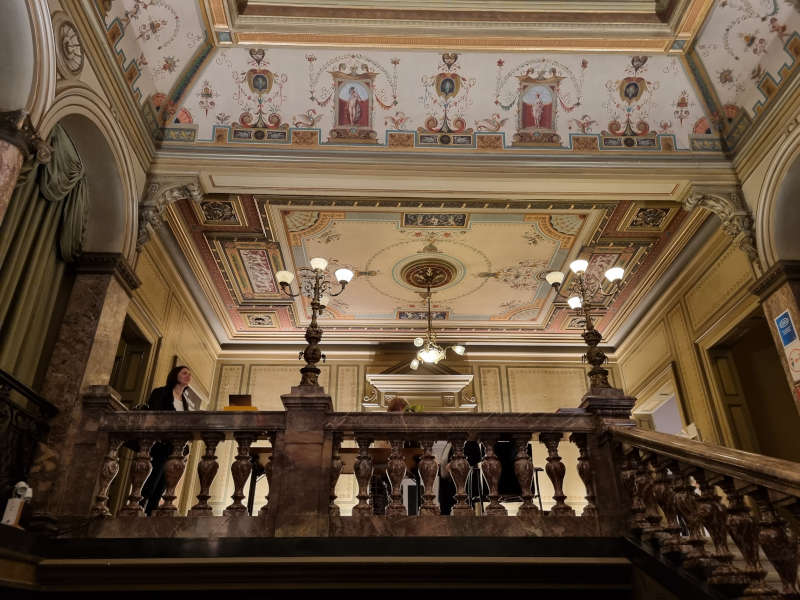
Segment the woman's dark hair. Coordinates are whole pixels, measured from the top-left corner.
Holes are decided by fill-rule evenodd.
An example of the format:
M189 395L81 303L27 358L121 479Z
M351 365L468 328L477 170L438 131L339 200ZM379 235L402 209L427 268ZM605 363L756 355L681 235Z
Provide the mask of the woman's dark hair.
M167 377L166 383L166 387L171 390L178 384L178 376L179 372L183 369L188 369L190 370L188 366L182 365L178 365L173 368L169 373Z

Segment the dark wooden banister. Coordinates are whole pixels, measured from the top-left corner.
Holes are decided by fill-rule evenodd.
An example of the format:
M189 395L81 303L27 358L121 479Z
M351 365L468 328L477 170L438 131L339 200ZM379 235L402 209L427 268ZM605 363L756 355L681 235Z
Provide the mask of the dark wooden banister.
M39 411L43 418L50 419L59 413L58 408L24 384L5 371L0 370L0 386L14 390L31 402Z
M800 497L800 464L794 462L700 442L672 435L630 427L621 427L613 426L609 428L614 438L643 450L651 451L707 470L716 474L730 476L742 481L766 487L790 495Z

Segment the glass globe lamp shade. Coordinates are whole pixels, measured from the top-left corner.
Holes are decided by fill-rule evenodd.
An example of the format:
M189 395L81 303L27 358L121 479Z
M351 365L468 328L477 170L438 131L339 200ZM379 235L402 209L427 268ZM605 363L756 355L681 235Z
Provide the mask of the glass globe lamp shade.
M619 280L623 277L624 273L624 269L620 267L614 267L609 269L605 273L605 277L611 282Z
M563 282L564 278L564 274L559 271L553 271L548 273L545 277L546 281L551 285L559 285Z
M581 259L570 262L570 269L576 274L584 273L588 267L588 261Z
M416 337L413 341L414 346L417 347L422 347L424 343L424 341L422 337Z
M582 302L580 297L576 296L571 296L573 297L568 298L567 302L570 308L573 309L577 309L581 307L582 306Z
M349 283L353 277L353 273L350 269L344 268L340 268L335 271L335 279L339 282Z
M413 370L417 370L419 366L419 360L415 359L413 359L410 363L410 368Z
M465 346L458 344L459 345L454 345L452 348L455 353L462 356L465 354Z
M422 362L435 364L439 362L445 356L442 350L433 346L429 346L419 351L417 355Z
M286 284L291 284L295 277L294 274L288 271L283 270L275 273L276 280L281 284L285 283Z
M319 271L323 271L326 269L328 262L326 259L320 257L316 257L309 260L312 269Z

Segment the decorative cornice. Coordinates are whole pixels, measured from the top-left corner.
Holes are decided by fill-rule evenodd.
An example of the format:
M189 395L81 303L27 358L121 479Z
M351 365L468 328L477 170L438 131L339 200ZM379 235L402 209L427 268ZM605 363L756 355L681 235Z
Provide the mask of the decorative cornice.
M41 138L31 122L30 116L27 111L20 109L8 112L0 112L0 138L20 149L27 159L31 158L34 154L39 162L46 163L51 160L52 148Z
M752 217L743 199L740 189L738 187L723 189L711 189L693 188L683 201L683 209L691 211L698 207L706 209L718 216L722 222L723 230L732 240L735 245L746 254L751 262L757 263L758 259Z
M197 177L166 177L156 176L150 178L145 187L144 197L139 205L138 222L137 251L141 251L142 246L150 239L150 228L154 230L159 228L163 222L164 211L167 206L179 200L188 199L199 203L203 197L203 192Z
M141 283L123 254L119 253L93 252L91 253L83 253L77 261L76 270L79 273L112 274L117 278L130 295L134 289L139 287Z
M800 261L778 261L757 280L750 288L751 292L756 295L763 301L767 299L778 287L787 282L791 282L800 281Z

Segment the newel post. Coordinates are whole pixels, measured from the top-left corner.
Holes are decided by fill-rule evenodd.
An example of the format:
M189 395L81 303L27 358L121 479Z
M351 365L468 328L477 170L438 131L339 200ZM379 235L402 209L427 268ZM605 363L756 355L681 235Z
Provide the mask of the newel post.
M591 469L598 522L603 529L608 529L609 533L618 532L623 535L626 530L626 520L628 512L628 500L621 486L620 472L623 465L616 463L617 458L607 430L608 426L632 426L636 423L630 417L636 399L615 388L602 388L593 386L583 398L579 408L595 416L596 425L595 432L587 436L586 451Z
M273 461L269 508L267 512L268 528L274 530L275 537L325 537L329 535L330 521L329 510L331 483L331 467L333 452L333 434L323 429L327 416L333 409L331 398L321 386L311 385L294 386L290 393L281 396L286 411L286 429L277 432L273 449Z

